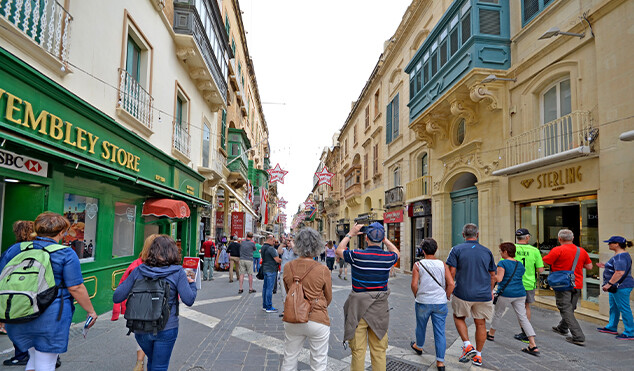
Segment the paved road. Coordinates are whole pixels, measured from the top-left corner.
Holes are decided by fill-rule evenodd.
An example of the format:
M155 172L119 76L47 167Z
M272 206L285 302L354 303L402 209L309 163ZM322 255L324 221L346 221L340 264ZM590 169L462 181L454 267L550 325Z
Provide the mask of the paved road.
M180 332L171 359L170 370L198 370L245 371L278 370L281 364L283 351L283 323L277 314L268 314L261 311L262 301L261 295L262 281L255 280L256 294L238 294L238 282L229 283L227 273L217 272L214 281L205 281L192 309L181 305ZM615 340L613 336L596 332L596 325L588 322L580 322L587 336L587 346L581 347L564 342L564 338L549 329L558 322L559 313L537 307L533 312L533 322L542 354L539 358L520 352L524 344L512 339L519 328L513 312L507 312L503 319L503 324L496 334L496 341L487 343L483 352L484 368L502 370L577 370L582 369L631 370L634 363L634 342ZM111 322L109 313L103 315L84 340L79 327L72 327L68 353L62 355L63 365L59 370L131 370L135 361L136 344L133 336L125 336L127 331L124 321ZM423 356L417 356L409 348L410 341L414 339L415 320L413 299L409 290L410 275L400 275L389 280L392 293L390 300L389 360L406 362L412 370L435 370L435 362L431 323ZM346 282L333 274L333 302L329 308L332 323L329 354L329 370L344 370L349 368L350 352L342 347L343 327L343 305L350 289L350 276ZM460 364L456 362L462 343L449 316L447 324L447 369L481 369L470 364ZM308 370L308 353L306 349L300 359L299 370ZM282 308L281 295L274 295L274 307ZM0 350L10 348L6 338L0 338ZM16 367L3 367L2 369L23 369Z

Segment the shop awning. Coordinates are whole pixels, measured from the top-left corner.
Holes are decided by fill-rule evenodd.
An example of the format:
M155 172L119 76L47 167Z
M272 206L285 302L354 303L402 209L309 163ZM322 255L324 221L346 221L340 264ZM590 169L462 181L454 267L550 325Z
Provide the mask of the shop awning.
M149 199L144 203L143 208L142 215L147 216L151 215L159 217L180 218L186 218L190 216L190 210L187 204L183 201L171 199Z
M228 190L230 194L234 196L243 206L245 210L252 214L252 216L256 217L258 216L254 209L248 205L245 200L241 197L232 189L230 185L229 185L223 181L219 184L225 189Z

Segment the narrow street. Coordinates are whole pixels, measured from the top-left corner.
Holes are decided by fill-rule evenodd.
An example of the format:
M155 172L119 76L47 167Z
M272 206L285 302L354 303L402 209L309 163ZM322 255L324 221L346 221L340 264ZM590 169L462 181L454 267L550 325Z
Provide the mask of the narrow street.
M216 272L214 281L205 281L193 307L189 308L181 304L179 336L171 358L170 370L210 370L233 371L279 370L283 356L284 329L282 319L276 314L267 314L261 310L262 281L254 280L256 294L237 294L238 282L228 283L228 272ZM524 344L513 339L518 327L514 314L508 311L503 318L503 327L498 329L495 342L487 342L483 352L484 369L505 370L598 370L630 370L634 359L630 342L616 341L613 336L596 332L596 324L580 321L587 338L585 348L566 343L563 337L552 332L551 328L559 319L559 313L535 307L532 320L542 354L539 358L520 352ZM110 322L110 312L101 316L85 340L78 325L71 327L71 338L68 352L61 355L63 363L59 371L100 370L131 370L134 364L136 345L133 335L127 337L124 319L114 322ZM409 291L410 275L399 274L391 279L389 347L388 352L388 371L391 362L393 370L435 370L433 337L430 322L423 356L417 356L409 348L410 341L414 339L414 323L413 299ZM333 271L333 301L329 308L331 331L328 370L345 370L349 368L350 350L342 347L343 327L343 305L350 289L350 276L347 281L339 279ZM447 327L447 369L481 369L473 365L457 363L461 343L452 320L448 316ZM300 359L299 370L308 370L308 351L306 347ZM275 308L283 308L279 292L273 299ZM7 338L2 337L2 350L10 347ZM396 361L406 362L399 369ZM4 366L5 370L22 368Z

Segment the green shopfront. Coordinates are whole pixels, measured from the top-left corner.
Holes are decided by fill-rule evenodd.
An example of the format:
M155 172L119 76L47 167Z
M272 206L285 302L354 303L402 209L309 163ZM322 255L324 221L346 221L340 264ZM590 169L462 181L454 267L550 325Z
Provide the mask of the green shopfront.
M17 220L33 220L39 213L48 210L65 215L71 223L71 229L61 242L72 247L80 259L86 287L99 314L112 308L112 293L125 269L140 254L145 236L154 233L171 234L181 246L183 256L196 256L199 208L209 203L201 198L203 177L177 160L170 157L75 95L44 76L0 47L0 245L3 252L15 242L11 225ZM170 199L180 202L182 213L166 216L144 215L143 208L147 199ZM74 320L79 321L86 316L78 306Z

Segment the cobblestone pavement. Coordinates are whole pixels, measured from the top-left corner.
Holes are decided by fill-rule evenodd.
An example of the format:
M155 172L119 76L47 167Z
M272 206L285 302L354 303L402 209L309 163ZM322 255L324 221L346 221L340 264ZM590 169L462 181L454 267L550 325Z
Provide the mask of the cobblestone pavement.
M279 370L282 361L284 332L283 324L278 314L268 314L262 311L262 281L255 280L254 287L258 292L238 294L238 282L229 283L227 272L216 272L214 281L205 281L193 307L187 308L181 304L179 336L171 358L170 370L258 371L263 370ZM487 342L483 352L484 368L500 370L631 370L634 363L634 342L618 341L611 335L597 333L596 324L580 321L587 338L586 346L582 347L567 343L564 338L550 330L560 318L558 313L546 309L534 308L532 321L542 355L537 357L520 352L524 344L512 338L520 330L512 310L507 312L493 342ZM110 322L110 312L100 316L96 325L84 340L79 326L72 327L68 353L62 354L63 366L58 370L131 370L135 361L136 344L133 336L124 336L127 332L123 318L115 322ZM390 280L390 322L388 355L390 360L402 360L420 370L435 370L434 342L430 322L422 356L415 355L408 345L414 338L415 323L413 298L409 289L410 275L400 275ZM343 305L350 290L350 275L345 282L333 273L333 302L328 309L331 319L331 333L328 365L330 370L344 370L349 368L350 350L342 347L343 327ZM459 364L457 360L462 343L458 336L450 314L446 325L447 343L447 369L481 369L470 364ZM299 370L309 370L307 349L300 358ZM11 345L5 337L0 337L0 349L8 356ZM275 307L282 308L281 295L277 294L273 300ZM4 369L23 369L19 367L0 366ZM473 326L469 321L471 334L473 340Z

